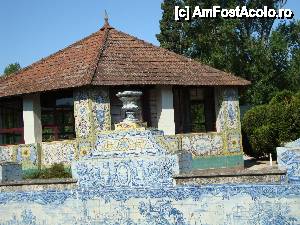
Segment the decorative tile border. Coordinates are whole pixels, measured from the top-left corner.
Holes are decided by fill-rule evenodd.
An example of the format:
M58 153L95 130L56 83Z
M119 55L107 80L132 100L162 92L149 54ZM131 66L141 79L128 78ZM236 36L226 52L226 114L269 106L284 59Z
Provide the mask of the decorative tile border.
M74 139L74 141L66 141L43 143L41 145L41 163L42 167L48 167L55 163L63 163L66 165L70 165L72 161L76 160L78 157L77 147L77 143Z
M75 122L76 134L77 138L88 138L95 135L98 132L106 131L111 129L110 103L109 98L109 92L107 88L103 88L96 87L98 88L87 88L77 89L74 93L74 110Z
M102 157L123 156L124 154L129 155L162 155L167 153L169 150L165 149L157 142L156 137L151 130L144 130L136 129L138 130L118 131L104 132L97 135L96 140L95 148L91 151L90 157Z
M92 130L91 124L91 120L90 111L91 111L90 106L90 101L88 93L85 89L79 89L75 91L74 92L74 108L75 126L76 134L77 138L85 138L89 137Z
M22 163L22 168L25 169L35 169L39 168L40 150L39 145L37 144L30 144L26 145L19 145L17 151L17 157L16 161L20 163Z
M89 140L79 140L78 143L78 158L75 159L80 159L87 156L91 154L93 147L94 149L93 141Z
M134 155L142 153L145 154L159 154L185 152L190 152L195 158L208 156L235 155L239 153L239 146L240 140L238 135L234 133L228 135L228 152L223 151L224 147L223 134L219 133L188 134L184 135L174 135L164 136L152 130L131 130L127 131L108 131L99 133L95 138L81 139L68 141L46 142L41 143L40 148L40 153L36 152L37 150L31 148L38 145L23 145L6 148L0 148L0 151L7 152L2 156L5 160L8 158L15 162L18 157L18 162L22 162L25 169L29 169L36 166L47 167L54 163L61 162L68 165L73 161L83 157L100 156L108 158L112 156L128 154Z
M247 224L298 224L300 220L299 212L300 194L300 185L222 185L220 186L188 187L139 189L132 189L121 188L117 190L100 189L53 191L45 191L10 193L0 193L0 224L7 224L221 224Z
M111 124L110 105L109 92L108 88L105 88L101 87L103 88L99 88L91 89L89 92L90 98L92 102L92 109L93 121L95 128L95 132L100 132L104 131L111 130Z
M142 187L157 188L165 186L172 186L173 181L172 174L179 174L178 161L176 156L166 156L162 157L154 156L149 156L147 157L141 156L139 157L133 157L104 159L82 160L73 163L72 169L72 173L79 183L80 188L119 188L123 187L142 188Z
M238 95L238 90L235 88L215 88L216 113L217 117L216 123L217 131L221 133L223 138L224 146L223 151L225 155L238 152L243 152L242 143L241 133L240 114Z
M0 161L10 162L12 161L16 161L17 155L17 153L18 145L9 145L7 146L0 146Z
M278 147L277 150L277 160L279 168L286 169L287 169L287 175L289 179L289 182L295 182L300 184L300 139L297 140L286 144L285 147Z
M195 157L211 155L222 155L224 147L223 144L222 134L218 133L201 133L197 134L193 134L181 135L182 146L182 150L185 151L189 152Z
M160 147L164 149L168 152L171 153L175 153L181 151L182 151L182 139L180 136L174 135L156 135L155 138L156 141Z
M231 132L227 133L227 140L226 138L227 144L227 151L230 153L234 153L241 152L242 146L242 141L241 134L235 132L231 133L229 133Z
M239 107L238 94L236 89L225 89L224 93L224 97L223 101L226 101L227 108L226 113L227 128L230 129L240 129L240 112Z

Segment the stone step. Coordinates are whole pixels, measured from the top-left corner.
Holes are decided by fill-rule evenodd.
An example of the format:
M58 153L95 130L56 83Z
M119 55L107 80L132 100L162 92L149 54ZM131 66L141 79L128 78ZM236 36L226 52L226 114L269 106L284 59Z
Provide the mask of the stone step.
M0 192L23 191L36 191L55 190L70 190L74 189L74 191L77 187L77 180L72 178L54 178L50 179L35 179L15 181L0 182Z
M220 184L238 184L243 183L247 184L252 183L282 183L282 176L286 175L286 171L278 169L278 166L269 166L255 170L251 169L230 168L216 169L193 170L187 173L183 173L176 175L173 177L177 185L199 185Z

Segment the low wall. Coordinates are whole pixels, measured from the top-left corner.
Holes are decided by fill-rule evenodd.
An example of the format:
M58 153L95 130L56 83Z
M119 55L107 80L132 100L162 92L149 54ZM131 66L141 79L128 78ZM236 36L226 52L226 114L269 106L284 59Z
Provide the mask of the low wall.
M221 224L300 224L300 183L264 184L233 184L193 186L189 185L179 186L174 184L172 177L180 171L181 163L189 164L188 158L180 159L180 154L168 152L166 148L160 146L151 133L147 132L140 132L138 139L144 136L145 144L148 148L145 152L133 149L127 151L115 150L107 152L104 146L97 149L91 149L93 154L82 155L78 161L73 162L72 169L74 176L78 181L75 187L70 189L70 186L49 187L32 189L12 190L5 188L0 193L0 224ZM300 167L299 155L293 154L291 159L295 164L285 163L289 161L278 159L282 161L281 166L291 170L294 166ZM136 137L137 133L123 133L113 136L117 139L129 135Z
M77 160L79 156L78 148L78 144L77 140L69 140L65 141L45 142L39 144L26 144L18 145L0 146L0 161L13 162L17 162L22 164L22 168L25 174L27 174L38 169L43 168L49 167L55 163L62 163L66 165L66 166L70 166L72 161Z
M283 147L278 147L277 150L277 159L279 168L287 168L287 172L289 179L290 182L296 183L300 183L300 139L296 140L296 141L288 143Z
M300 185L223 185L221 186L189 187L174 187L154 189L134 189L130 188L112 189L67 190L63 191L51 190L30 192L0 193L0 224L139 224L226 224L230 225L241 224L300 224Z
M115 131L109 131L98 133L94 139L82 139L48 142L44 142L40 144L16 145L0 147L0 161L20 162L25 173L30 173L30 171L40 168L48 167L55 163L63 163L67 166L71 165L72 161L76 160L90 153L91 149L95 147L96 149L104 145L105 145L105 151L108 152L114 149L119 149L123 150L130 149L140 149L144 147L143 139L141 138L134 143L129 140L126 136L118 140L111 138ZM191 153L193 158L193 167L197 169L212 168L235 167L244 165L242 157L243 153L239 145L240 140L231 140L237 146L233 146L230 151L225 146L227 142L223 134L215 132L207 133L201 133L177 135L163 135L156 131L151 131L156 134L153 138L156 140L158 145L166 149L168 152L172 153L183 151Z
M179 139L181 143L181 150L192 153L193 158L192 168L196 169L223 168L238 167L243 167L243 156L242 145L241 140L239 135L233 135L229 137L226 133L211 132L207 133L198 133L190 134L176 135Z

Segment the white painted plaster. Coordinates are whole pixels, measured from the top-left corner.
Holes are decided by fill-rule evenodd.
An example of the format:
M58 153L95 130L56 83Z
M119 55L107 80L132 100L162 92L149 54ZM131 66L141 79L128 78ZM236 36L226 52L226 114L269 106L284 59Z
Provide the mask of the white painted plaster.
M41 117L41 113L40 98L39 94L31 94L33 95L24 96L23 99L23 112L24 132L24 136L25 144L39 143L42 142L42 132Z
M158 113L158 128L159 130L163 130L166 135L174 135L175 133L174 111L173 102L173 95L172 86L159 86L158 89L157 107Z

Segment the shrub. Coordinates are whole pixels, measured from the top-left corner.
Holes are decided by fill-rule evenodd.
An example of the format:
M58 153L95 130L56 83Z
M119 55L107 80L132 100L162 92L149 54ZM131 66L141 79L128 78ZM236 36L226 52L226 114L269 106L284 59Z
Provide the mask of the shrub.
M62 163L55 163L49 168L35 171L28 176L25 177L25 179L42 179L61 178L71 178L72 176L70 169L66 169Z
M300 92L295 94L288 91L282 91L272 98L269 104L254 107L250 110L246 112L242 121L242 131L245 136L244 140L245 146L244 145L245 153L257 158L264 156L271 153L275 156L276 154L276 147L281 145L286 142L294 140L300 137Z
M279 92L271 99L270 104L282 103L286 103L290 102L293 98L293 92L292 92L288 90L284 90L284 91Z
M265 154L270 153L274 153L273 150L274 146L277 147L276 132L272 125L263 125L254 130L254 132L250 138L250 144L253 149L253 156L258 157L262 156Z

